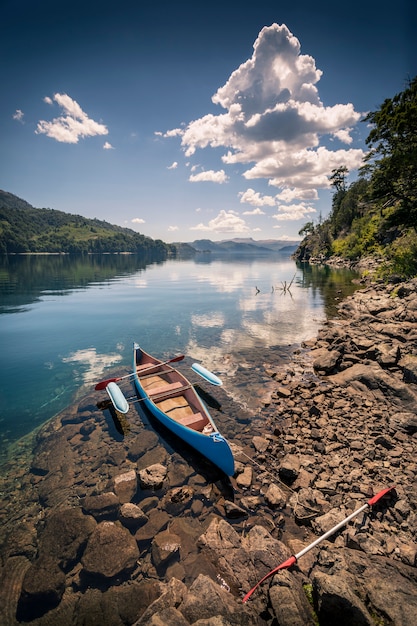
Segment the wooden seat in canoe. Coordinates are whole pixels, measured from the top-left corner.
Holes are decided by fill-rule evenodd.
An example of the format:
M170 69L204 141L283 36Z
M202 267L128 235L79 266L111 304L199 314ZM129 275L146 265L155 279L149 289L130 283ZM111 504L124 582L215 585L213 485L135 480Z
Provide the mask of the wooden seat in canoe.
M162 364L156 363L144 363L142 364L138 364L136 365L136 369L138 373L143 370L150 370L156 368L161 367Z
M164 395L180 389L184 386L182 384L180 381L176 381L178 382L175 382L163 385L160 386L148 391L148 395L152 398L154 396Z
M200 413L194 413L194 414L186 416L177 421L181 424L188 427L201 432L201 431L207 422L207 418Z

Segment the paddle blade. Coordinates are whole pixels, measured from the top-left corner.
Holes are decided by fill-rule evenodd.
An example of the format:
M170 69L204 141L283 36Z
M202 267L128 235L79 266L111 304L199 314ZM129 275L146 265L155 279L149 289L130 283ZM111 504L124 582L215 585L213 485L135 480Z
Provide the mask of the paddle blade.
M168 363L177 362L183 360L185 357L185 355L180 355L178 356L173 358L166 362L168 365Z
M373 506L375 504L388 493L396 488L394 487L396 486L392 486L384 489L370 499L367 503L369 506Z
M284 562L272 570L261 579L244 597L242 601L243 603L247 602L247 601L257 588L265 581L279 571L290 567L296 563L297 558L293 555Z
M208 382L212 384L217 386L221 386L223 381L214 374L199 364L195 363L191 365L191 369L203 378Z
M116 378L112 378L100 382L96 384L95 389L96 390L101 390L105 389L108 385L108 384L112 382L116 382L120 379Z

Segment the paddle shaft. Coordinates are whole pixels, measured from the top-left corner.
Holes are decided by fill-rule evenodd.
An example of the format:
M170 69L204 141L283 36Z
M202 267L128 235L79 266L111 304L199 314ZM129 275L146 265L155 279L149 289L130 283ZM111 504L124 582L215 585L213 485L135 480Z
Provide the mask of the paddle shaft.
M395 488L395 485L382 490L374 496L358 509L341 521L295 555L291 556L284 562L264 576L243 598L243 602L247 601L253 593L261 584L280 570L288 568L295 564L297 560L320 543L332 535L363 511L370 507L374 506L380 499Z
M122 377L113 378L102 381L96 384L95 390L101 390L105 389L107 385L111 382L117 382L134 376L135 372L131 373ZM141 370L141 373L145 372L152 369L161 367L170 363L181 361L185 358L185 355L180 355L170 359L164 362L158 363L153 364L148 367Z

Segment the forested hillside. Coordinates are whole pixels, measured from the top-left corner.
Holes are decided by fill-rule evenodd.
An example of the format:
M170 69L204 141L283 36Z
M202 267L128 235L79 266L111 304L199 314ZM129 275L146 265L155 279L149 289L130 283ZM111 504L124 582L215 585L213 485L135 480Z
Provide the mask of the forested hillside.
M25 201L7 192L0 191L0 253L27 253L31 252L44 253L105 253L126 252L137 253L150 252L164 255L175 252L175 247L158 240L154 240L130 229L119 227L97 219L88 219L78 215L74 215L51 209L41 209L33 207Z
M417 76L407 86L404 91L385 101L376 112L371 112L362 120L372 128L366 141L369 149L358 180L347 186L346 182L348 171L346 167L341 167L333 171L329 178L334 189L331 213L327 219L316 224L309 222L298 233L305 236L294 256L299 260L325 260L335 255L354 262L366 256L378 257L381 276L395 274L404 277L417 275Z

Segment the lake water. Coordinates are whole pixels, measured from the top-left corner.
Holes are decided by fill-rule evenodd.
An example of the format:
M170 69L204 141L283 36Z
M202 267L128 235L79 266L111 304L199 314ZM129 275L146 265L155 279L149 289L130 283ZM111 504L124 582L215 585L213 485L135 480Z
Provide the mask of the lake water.
M0 257L0 461L5 459L13 444L73 402L75 398L91 391L100 379L130 372L133 341L156 356L167 358L180 354L186 354L185 367L196 360L222 377L226 391L239 389L244 399L242 371L287 358L289 348L313 336L326 318L334 315L336 301L354 290L351 272L307 265L298 266L289 257L277 255L255 258L235 256L217 258L201 254L194 259L160 261L128 255L78 256L32 255Z

